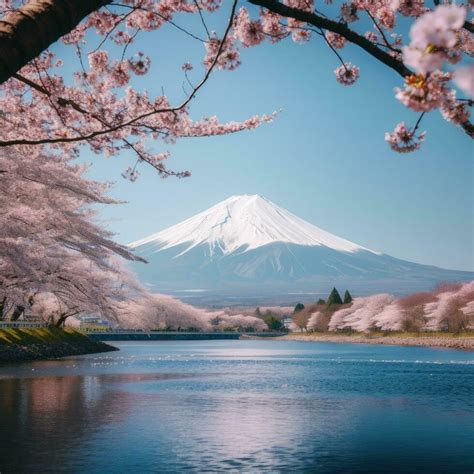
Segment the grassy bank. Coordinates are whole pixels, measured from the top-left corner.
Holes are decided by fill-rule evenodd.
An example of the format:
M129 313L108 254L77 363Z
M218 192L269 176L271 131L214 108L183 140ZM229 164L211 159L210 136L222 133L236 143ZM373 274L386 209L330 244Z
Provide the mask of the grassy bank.
M374 333L349 333L345 334L337 333L331 333L313 332L311 333L292 333L286 336L281 337L280 339L291 340L321 342L355 343L370 344L395 345L420 346L452 348L470 350L474 350L474 332L453 333L443 332L435 332L429 333L425 332L417 333L396 332Z
M101 342L92 340L82 333L73 329L60 329L52 327L50 328L44 328L0 329L0 363L28 360L33 360L54 358L75 355L112 351L117 349Z

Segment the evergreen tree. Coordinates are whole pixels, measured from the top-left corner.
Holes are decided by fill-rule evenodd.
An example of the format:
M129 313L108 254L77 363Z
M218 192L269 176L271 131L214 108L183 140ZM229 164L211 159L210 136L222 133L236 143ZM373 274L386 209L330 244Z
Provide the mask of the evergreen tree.
M330 294L327 301L327 306L338 305L343 304L343 302L339 293L336 288L333 288L333 289Z
M347 290L346 289L344 296L344 304L350 304L353 300L353 299L349 291Z
M317 303L318 305L322 305L326 304L326 301L324 299L320 298L321 299L318 299Z
M304 309L305 308L304 304L300 303L297 303L294 309L294 313L298 312Z
M269 330L280 331L284 329L284 325L281 319L270 313L265 316L264 321L267 325Z

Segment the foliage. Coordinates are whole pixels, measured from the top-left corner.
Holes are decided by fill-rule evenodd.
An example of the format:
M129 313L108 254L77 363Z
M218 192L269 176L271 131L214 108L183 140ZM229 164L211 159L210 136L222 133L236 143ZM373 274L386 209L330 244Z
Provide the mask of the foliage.
M303 310L305 308L304 304L300 303L295 304L294 313L296 313Z
M330 307L334 305L339 305L343 304L343 302L339 293L336 288L333 288L327 300L327 306Z
M350 304L353 300L352 296L348 290L346 290L344 296L343 304Z
M268 314L264 316L264 321L267 325L269 330L280 331L284 329L284 325L281 319L272 314Z

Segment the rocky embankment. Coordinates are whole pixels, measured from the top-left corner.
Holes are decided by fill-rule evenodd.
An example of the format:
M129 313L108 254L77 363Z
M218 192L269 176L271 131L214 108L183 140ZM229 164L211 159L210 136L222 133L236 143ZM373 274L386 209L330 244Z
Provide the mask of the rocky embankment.
M38 328L36 329L0 329L0 364L30 360L36 360L58 358L68 356L114 351L119 349L99 341L94 341L78 331L69 329L64 330L55 328Z
M474 333L463 334L423 333L418 334L398 333L392 335L386 334L362 334L358 333L349 335L323 333L310 333L304 334L297 333L284 336L278 339L287 340L318 342L353 343L370 344L395 345L418 346L446 348L451 348L467 350L474 350Z

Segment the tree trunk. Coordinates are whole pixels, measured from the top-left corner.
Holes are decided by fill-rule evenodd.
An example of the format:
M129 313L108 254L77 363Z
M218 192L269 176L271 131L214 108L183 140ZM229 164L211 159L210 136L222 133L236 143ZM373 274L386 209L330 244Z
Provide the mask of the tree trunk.
M12 321L17 321L24 311L26 307L19 305L17 305L12 315L11 320Z
M59 328L63 327L65 322L68 317L68 315L66 314L61 314L59 318L55 324L55 327L58 328Z
M3 320L4 318L4 313L6 302L7 297L4 297L0 302L0 320Z
M0 85L15 73L61 37L71 31L88 15L103 6L111 2L111 0L32 0L24 6L4 16L0 21Z

